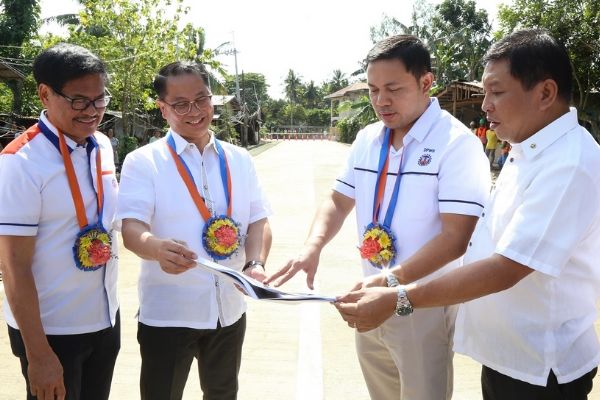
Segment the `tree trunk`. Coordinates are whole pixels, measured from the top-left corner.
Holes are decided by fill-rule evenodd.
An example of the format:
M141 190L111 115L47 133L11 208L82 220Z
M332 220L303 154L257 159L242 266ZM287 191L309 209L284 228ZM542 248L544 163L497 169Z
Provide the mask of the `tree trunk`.
M11 91L13 96L12 109L12 113L18 115L22 115L23 104L22 97L23 83L19 80L10 80L5 82Z

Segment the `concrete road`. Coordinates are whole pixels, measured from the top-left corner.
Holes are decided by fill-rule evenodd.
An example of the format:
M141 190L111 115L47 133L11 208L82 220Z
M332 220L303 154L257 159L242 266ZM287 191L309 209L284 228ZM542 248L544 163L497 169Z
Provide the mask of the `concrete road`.
M240 377L239 400L267 400L284 399L307 400L366 400L368 396L356 357L354 345L354 332L342 321L334 307L328 304L281 304L249 300L247 333ZM266 268L273 270L298 252L306 236L315 209L327 194L349 151L349 146L329 141L283 141L270 148L263 147L256 150L255 160L259 176L275 213L271 219L274 236L273 248ZM122 323L122 346L115 370L111 399L118 400L139 399L138 384L140 360L136 339L137 279L139 264L137 257L121 247L119 289ZM318 293L330 295L340 294L349 289L360 277L359 257L356 247L355 217L352 213L338 235L323 252L316 284ZM25 399L24 383L17 360L10 352L6 329L0 328L0 400ZM465 400L480 399L479 379L480 365L458 354L455 358L455 386L454 399ZM194 364L184 395L185 400L201 399L201 392ZM283 288L292 291L306 291L304 276L299 275ZM596 387L590 399L600 400L600 384L596 378Z

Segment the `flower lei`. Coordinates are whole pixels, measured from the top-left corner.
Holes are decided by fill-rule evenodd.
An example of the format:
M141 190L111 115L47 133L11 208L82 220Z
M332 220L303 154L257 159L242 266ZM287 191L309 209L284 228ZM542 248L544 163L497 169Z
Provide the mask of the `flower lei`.
M80 269L86 271L94 271L104 266L111 258L111 251L112 241L109 233L102 228L93 227L82 231L78 236L75 242L73 249L76 265Z
M359 248L361 258L368 260L374 267L381 268L392 263L396 255L395 244L395 238L391 230L385 227L384 225L376 223L371 223L367 226L363 236L361 245Z
M203 230L202 238L203 246L211 257L216 260L222 260L228 258L238 250L241 244L241 236L238 224L232 219L224 215L211 217L206 223Z

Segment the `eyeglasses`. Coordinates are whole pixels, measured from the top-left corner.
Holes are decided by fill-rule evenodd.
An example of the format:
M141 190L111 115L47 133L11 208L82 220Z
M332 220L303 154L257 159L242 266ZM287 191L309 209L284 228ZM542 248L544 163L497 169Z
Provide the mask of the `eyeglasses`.
M183 115L188 114L191 110L193 104L200 112L202 109L202 107L206 107L210 102L212 95L202 96L197 98L193 101L184 101L171 104L164 102L168 105L173 108L175 112L179 115Z
M52 89L54 92L64 98L71 103L71 108L74 110L81 111L87 109L91 105L96 109L102 109L107 107L110 102L111 96L108 94L103 95L103 96L96 99L92 100L85 98L72 98L64 94L57 90Z

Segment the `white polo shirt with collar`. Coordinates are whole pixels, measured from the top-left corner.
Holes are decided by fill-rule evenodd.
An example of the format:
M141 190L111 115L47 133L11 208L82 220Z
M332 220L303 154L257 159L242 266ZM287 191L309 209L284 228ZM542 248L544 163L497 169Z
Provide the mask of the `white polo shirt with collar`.
M185 241L190 249L203 258L211 259L202 246L201 235L205 224L177 170L176 165L168 149L165 137L134 151L127 156L122 167L117 217L118 225L123 219L132 218L150 225L152 234L159 238L171 238ZM219 320L221 326L228 326L236 322L246 310L244 295L228 281L220 279L198 267L177 275L169 274L163 271L156 260L142 260L138 288L140 304L139 321L146 325L158 327L185 327L197 329L215 329ZM252 159L246 150L221 141L231 172L233 206L232 218L241 225L241 234L246 234L249 225L270 215L271 210L258 180ZM208 191L213 204L208 204L219 214L226 214L227 207L220 172L219 160L213 134L202 155L195 144L188 142L174 131L170 130L176 146L176 151L185 161L201 194ZM218 261L223 265L240 271L246 260L243 247L229 259Z
M117 267L118 239L112 230L112 257L105 267L92 271L82 271L76 267L72 249L80 229L78 223L61 154L52 142L42 133L31 128L8 145L0 157L0 235L36 237L32 266L32 270L38 294L42 324L46 334L65 335L95 332L114 325L118 308L117 291ZM71 156L84 203L88 220L92 224L97 220L95 149L88 158L86 149L65 136L67 144L72 150ZM93 137L100 146L104 194L103 226L110 232L115 214L118 189L112 150L109 139L97 131ZM19 329L6 298L4 304L5 319L11 327ZM42 111L40 118L57 141L57 131Z
M579 125L576 110L572 110L521 143L514 144L474 234L464 262L473 262L496 253L529 267L535 271L510 289L465 303L460 308L456 323L455 350L503 374L532 384L545 386L551 368L560 384L570 382L590 371L600 363L600 347L594 328L600 284L600 148L589 133Z
M481 143L462 123L440 108L437 98L432 98L428 107L405 136L400 150L390 147L388 174L379 223L383 221L393 190L401 158L403 163L398 199L391 226L397 245L396 263L400 263L415 253L442 230L441 214L446 213L479 216L489 192L490 184L489 164L481 148ZM372 222L374 195L380 151L386 128L381 121L366 127L358 133L345 168L334 185L334 190L355 200L358 238L359 244L367 224ZM460 260L455 260L439 270L421 279L420 282L428 281L460 265ZM363 271L366 276L381 272L366 260L362 260Z

